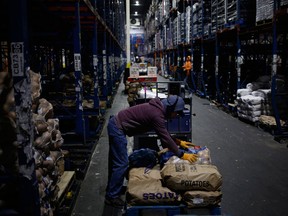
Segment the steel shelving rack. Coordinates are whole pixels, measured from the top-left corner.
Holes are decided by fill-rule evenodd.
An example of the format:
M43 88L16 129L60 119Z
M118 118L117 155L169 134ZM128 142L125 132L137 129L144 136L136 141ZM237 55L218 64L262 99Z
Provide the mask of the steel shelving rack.
M206 97L233 114L237 113L236 93L238 89L245 88L248 83L256 80L259 76L266 75L271 76L272 89L273 112L277 125L274 131L275 137L286 137L287 125L287 112L281 111L286 103L286 96L279 92L279 79L287 80L287 31L284 23L287 22L287 1L281 0L271 0L267 2L260 0L251 1L241 0L215 0L208 2L200 0L181 0L170 6L169 16L167 18L169 28L166 29L166 35L173 35L170 44L168 36L167 43L171 45L156 52L169 50L169 65L178 65L178 73L180 73L180 67L186 55L191 53L191 58L193 63L191 75L193 87L193 92L202 97ZM183 17L186 12L186 16L182 29L176 28L180 24L178 17ZM183 26L187 27L188 23L189 31L183 31ZM280 120L286 121L286 125L281 125ZM149 52L154 52L154 50L149 50ZM177 37L181 34L181 38Z
M91 147L90 139L95 138L98 128L91 128L90 117L101 117L101 112L105 112L106 106L101 107L101 103L104 99L105 104L111 103L113 95L125 66L123 58L125 40L124 35L124 20L121 14L125 4L114 0L105 1L105 8L107 16L100 15L99 11L103 6L102 1L90 0L50 0L38 1L34 0L12 1L5 0L0 3L1 18L0 53L1 70L8 67L9 71L13 76L15 94L15 108L17 116L17 139L19 146L19 162L21 178L16 180L21 185L20 192L21 203L19 209L21 215L27 215L36 216L41 215L37 181L35 174L35 164L33 156L34 126L32 122L32 106L29 76L29 68L42 75L42 96L58 101L56 105L63 108L62 113L55 110L54 117L64 120L69 119L72 123L71 131L79 137L78 144L87 144ZM63 106L63 101L67 96L59 94L62 86L58 77L62 74L71 71L75 77L74 95L70 96L77 101L74 108L70 109ZM92 91L86 95L82 81L83 71L91 73L94 83ZM93 100L93 108L83 108L84 99ZM99 82L102 77L107 78L107 82ZM106 88L107 92L101 91L101 87ZM112 25L116 19L119 25ZM0 182L7 180L1 176ZM104 38L106 43L101 47ZM105 68L103 62L106 63Z

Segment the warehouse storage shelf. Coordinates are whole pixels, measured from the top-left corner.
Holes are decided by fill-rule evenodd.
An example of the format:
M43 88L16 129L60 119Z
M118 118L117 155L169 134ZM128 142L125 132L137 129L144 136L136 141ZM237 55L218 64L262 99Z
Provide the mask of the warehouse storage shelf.
M106 12L102 17L97 10L97 5L101 4L95 0L59 0L49 0L39 1L35 0L11 1L6 0L0 2L0 15L2 22L1 26L0 45L1 69L8 69L13 75L16 88L15 92L16 110L20 110L19 121L24 123L20 125L19 143L20 147L21 174L28 176L21 185L25 187L20 189L21 207L19 214L35 216L42 215L44 211L54 211L54 214L68 215L72 208L79 185L85 174L90 157L103 126L103 117L105 110L111 103L125 65L122 59L125 41L123 37L124 29L118 26L124 26L124 20L120 13L124 8L123 2L118 6L107 5ZM41 98L47 99L56 104L53 117L60 121L61 139L64 144L62 149L75 151L69 160L70 168L67 163L67 170L75 168L76 182L69 185L73 195L64 193L58 204L50 200L55 190L47 186L44 194L39 195L42 189L43 182L39 183L39 163L35 169L33 152L36 137L40 138L38 132L34 135L34 126L32 122L32 113L26 111L36 109L29 103L30 93L30 88L28 80L30 68L41 76ZM82 110L77 106L64 108L63 99L77 100L75 104L82 105L84 101L93 99L93 108L90 103L87 109L84 105ZM70 87L73 91L67 92L63 91L62 78L71 72L74 81ZM95 83L92 89L86 83L75 90L75 85L82 82L82 74L91 76L91 80L84 80ZM104 16L112 10L118 10L113 17ZM117 20L118 25L111 25L113 19ZM17 88L24 87L25 92ZM67 133L62 128L70 129ZM66 137L63 142L62 135ZM100 103L105 102L105 107ZM24 82L24 86L18 84ZM38 146L35 152L39 151ZM16 58L8 59L12 56ZM37 180L35 175L37 170ZM76 157L75 152L79 153Z
M272 77L275 72L287 77L286 69L287 71L287 31L284 23L287 23L287 1L277 0L272 0L265 2L260 0L254 1L230 0L212 1L208 3L200 0L170 2L170 11L168 19L165 23L159 23L166 28L158 27L159 31L155 34L163 35L167 38L155 37L151 33L147 40L156 44L163 44L163 46L152 46L152 49L148 49L147 55L159 57L158 52L163 52L162 58L168 64L164 73L169 75L174 81L176 72L181 73L181 68L187 55L191 55L193 62L193 66L191 74L193 92L200 96L215 101L230 112L237 116L237 90L241 88L246 88L247 83L255 81L260 76L267 75ZM278 108L274 106L274 112L278 112ZM183 19L186 13L186 20ZM158 1L160 6L162 1ZM278 118L276 113L274 118ZM213 59L209 56L215 56ZM186 29L182 29L184 25Z

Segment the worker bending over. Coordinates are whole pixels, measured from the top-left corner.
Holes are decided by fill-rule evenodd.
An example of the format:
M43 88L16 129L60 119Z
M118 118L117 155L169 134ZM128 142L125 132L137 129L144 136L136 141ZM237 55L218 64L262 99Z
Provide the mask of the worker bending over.
M183 98L175 95L171 95L167 98L161 100L157 97L146 103L127 108L120 111L117 115L111 117L107 126L109 138L109 147L108 182L106 190L105 203L112 206L120 208L124 206L124 201L120 198L123 182L129 165L127 149L127 141L126 136L132 136L154 130L160 139L163 147L167 148L180 158L190 161L191 163L197 161L197 155L185 153L179 149L177 145L169 133L165 125L165 121L168 119L174 118L178 115L182 115L185 104ZM188 148L187 147L188 142L178 140L177 142L180 146Z

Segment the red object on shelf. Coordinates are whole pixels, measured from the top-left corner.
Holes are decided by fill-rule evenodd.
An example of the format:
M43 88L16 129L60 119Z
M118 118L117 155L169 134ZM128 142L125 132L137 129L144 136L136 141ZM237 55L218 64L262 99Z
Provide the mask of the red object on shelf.
M146 76L141 76L137 77L128 77L128 81L131 82L157 82L157 75L156 77Z

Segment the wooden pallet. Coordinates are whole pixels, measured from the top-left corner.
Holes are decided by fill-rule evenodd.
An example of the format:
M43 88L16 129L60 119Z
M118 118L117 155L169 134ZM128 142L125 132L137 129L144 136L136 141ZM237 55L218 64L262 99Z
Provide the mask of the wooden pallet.
M263 19L265 20L261 20L256 22L256 26L260 26L265 25L272 24L272 19Z
M62 203L62 202L66 197L72 185L75 180L75 171L64 171L63 175L62 175L60 180L58 184L57 184L59 188L58 197L58 203Z

